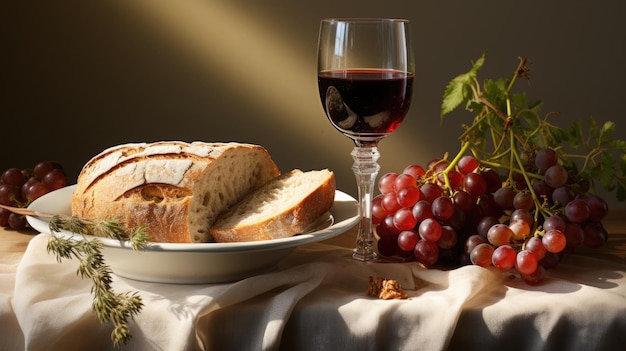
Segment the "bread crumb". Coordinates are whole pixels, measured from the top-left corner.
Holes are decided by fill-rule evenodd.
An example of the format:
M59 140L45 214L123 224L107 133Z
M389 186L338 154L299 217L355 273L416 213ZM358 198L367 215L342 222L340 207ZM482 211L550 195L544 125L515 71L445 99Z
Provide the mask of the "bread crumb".
M381 277L377 277L369 276L369 283L367 289L367 295L386 300L393 299L408 299L408 295L401 287L399 283L395 280L387 279Z

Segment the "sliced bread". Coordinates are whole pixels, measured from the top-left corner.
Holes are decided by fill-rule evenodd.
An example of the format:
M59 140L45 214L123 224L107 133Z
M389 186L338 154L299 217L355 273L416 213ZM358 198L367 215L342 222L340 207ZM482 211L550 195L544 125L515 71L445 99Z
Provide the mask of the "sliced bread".
M256 241L289 237L304 231L333 206L336 187L334 173L326 169L309 171L305 172L295 169L272 180L220 215L210 229L211 234L217 242L231 242Z

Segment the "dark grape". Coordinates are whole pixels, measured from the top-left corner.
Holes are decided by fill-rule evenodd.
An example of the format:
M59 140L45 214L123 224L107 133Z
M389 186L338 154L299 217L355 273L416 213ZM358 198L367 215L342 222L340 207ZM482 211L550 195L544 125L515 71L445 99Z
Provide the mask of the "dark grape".
M437 243L438 246L443 249L451 249L456 246L458 240L458 236L456 230L452 227L445 224L442 228L441 235Z
M44 176L41 182L50 190L48 191L53 191L64 187L67 185L67 181L66 177L64 173L61 169L53 169Z
M504 187L499 189L495 192L493 197L495 202L498 206L504 210L511 210L515 209L514 203L514 199L516 195L516 193L512 188L508 187Z
M527 191L520 191L518 192L517 192L513 200L514 208L517 209L522 209L530 211L534 206L534 200L531 193Z
M5 209L1 208L0 209L0 226L5 227L6 227L9 225L8 223L11 212Z
M2 173L1 180L4 184L13 186L17 187L21 187L26 180L25 176L20 169L16 168L10 168Z
M542 265L538 265L535 271L529 274L519 274L523 281L530 285L536 285L540 284L543 280L545 275L545 269Z
M426 241L433 242L437 242L440 238L442 234L442 227L440 223L434 219L430 218L421 222L418 227L418 232L421 238Z
M493 193L502 187L502 181L499 174L492 168L488 168L480 172L480 175L484 178L487 187L486 190L489 193Z
M40 181L44 178L46 174L54 169L62 169L62 167L59 163L51 161L47 161L45 162L41 162L36 165L33 169L33 175L36 179Z
M481 174L475 173L470 173L465 175L463 182L463 186L466 192L472 196L477 197L482 195L486 193L487 189L487 184L485 180Z
M416 203L412 210L414 216L418 222L420 222L428 218L433 218L432 208L431 203L425 200L421 200Z
M543 223L543 229L547 231L552 230L558 230L564 232L565 232L566 226L565 220L560 216L558 215L554 215L545 219Z
M27 224L26 217L15 213L11 213L8 218L8 225L11 229L20 230L26 228L26 222Z
M422 196L419 197L432 203L436 198L442 195L442 189L437 185L433 183L424 183L420 188L421 193L425 196L421 197Z
M563 185L553 190L552 195L552 199L555 204L559 204L563 206L572 201L576 197L576 193L571 187L567 185Z
M455 206L465 213L470 213L475 205L475 199L465 191L460 190L455 193L453 197L453 201Z
M553 165L546 170L544 176L545 181L547 185L553 188L557 188L563 186L567 182L568 174L566 169L560 165Z
M584 235L583 244L588 247L592 248L596 248L602 246L606 242L608 238L608 234L606 230L603 225L599 222L587 222L583 227Z
M590 194L585 197L585 200L590 210L589 215L589 220L597 222L601 221L607 215L608 211L608 205L603 199L596 195Z
M583 228L579 224L573 223L567 223L563 232L566 238L568 248L569 247L575 247L579 246L583 243L585 235Z
M455 207L453 201L449 197L445 196L440 196L433 201L432 206L432 212L434 217L439 220L447 220L453 215Z
M586 201L582 199L575 199L567 204L565 207L565 215L568 220L572 222L581 224L586 222L589 218L590 214L590 209Z
M18 206L21 196L19 188L15 186L6 184L0 184L0 204L8 206Z
M550 167L556 165L558 161L558 156L555 150L547 148L539 150L535 158L535 164L538 169L542 171L546 171Z
M424 240L420 240L415 246L414 253L416 260L425 266L430 266L437 262L437 260L439 257L439 248L436 243Z

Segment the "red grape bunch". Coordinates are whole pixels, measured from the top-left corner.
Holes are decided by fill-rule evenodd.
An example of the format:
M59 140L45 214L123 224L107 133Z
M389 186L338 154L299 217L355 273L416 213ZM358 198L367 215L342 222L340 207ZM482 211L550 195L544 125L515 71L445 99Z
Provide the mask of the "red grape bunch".
M67 178L61 164L51 161L39 162L31 169L8 168L2 174L0 180L0 204L15 207L27 207L31 202L45 194L63 187L67 186ZM0 226L18 230L23 229L28 225L25 216L16 214L4 209L0 208Z
M400 173L387 173L380 178L378 185L381 194L373 199L372 215L378 238L378 252L385 257L398 256L406 260L415 260L425 266L473 264L484 267L492 266L503 271L515 270L527 284L539 284L543 279L546 269L556 266L563 255L579 246L599 247L607 240L607 233L601 222L608 212L608 205L599 197L589 193L589 184L578 179L574 171L559 164L557 154L551 149L541 149L529 157L524 169L502 175L494 168L483 167L474 156L465 155L452 162L445 159L434 159L424 168L418 165L410 165Z

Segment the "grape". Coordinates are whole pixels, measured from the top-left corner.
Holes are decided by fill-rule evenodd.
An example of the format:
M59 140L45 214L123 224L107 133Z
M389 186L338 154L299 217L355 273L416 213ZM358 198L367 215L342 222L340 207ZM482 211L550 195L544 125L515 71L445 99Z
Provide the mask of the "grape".
M488 232L492 226L493 226L500 223L498 218L496 217L488 216L482 218L477 227L477 233L485 238L487 238Z
M432 202L432 212L434 217L439 220L446 220L450 218L453 214L455 209L454 204L450 198L445 196L441 196L437 198Z
M386 194L394 191L394 186L395 180L399 174L392 172L384 174L379 180L378 185L379 190L382 194Z
M475 201L473 197L466 192L461 190L455 193L453 197L453 201L455 206L465 213L470 213L475 205Z
M400 249L406 251L412 251L419 240L419 234L413 230L405 230L400 232L397 239L397 244Z
M388 213L390 214L394 213L401 208L401 206L398 202L397 200L397 196L395 192L389 192L384 194L381 203L382 208Z
M30 202L31 202L44 195L49 192L50 192L50 189L44 184L40 182L36 181L27 189L26 195L26 199Z
M534 220L532 215L529 211L521 209L516 209L518 210L513 211L511 215L510 220L511 222L517 220L522 220L530 224L532 224Z
M434 219L428 218L421 222L418 227L418 232L420 236L423 240L435 243L439 240L442 234L442 227L440 223Z
M424 240L419 240L415 246L414 253L416 260L425 266L431 266L436 262L439 257L439 248L436 243Z
M484 243L488 243L487 238L476 234L468 237L465 243L465 253L470 254L473 249L478 245Z
M575 192L569 185L566 185L555 188L552 193L552 198L554 203L563 206L572 201L576 196Z
M532 186L535 193L540 199L545 199L549 203L553 202L552 195L554 189L547 184L544 180L540 180L535 182ZM544 200L540 200L541 203Z
M443 249L452 249L456 245L458 240L458 236L456 231L453 227L446 225L442 226L442 230L440 238L437 242L438 246Z
M495 246L501 246L509 243L513 235L512 231L507 225L503 224L496 224L489 229L487 233L487 238L490 243Z
M597 222L601 221L608 213L608 205L603 199L596 195L591 194L587 196L586 195L585 200L590 210L589 216L589 220Z
M565 248L566 244L566 237L561 231L553 229L548 231L543 235L542 242L545 247L547 251L555 253L561 252Z
M521 250L517 255L516 262L515 266L518 272L522 274L530 274L534 272L537 268L538 264L538 260L536 255L532 252L528 250Z
M417 225L417 221L414 216L411 208L402 208L395 212L393 216L393 225L400 231L404 231L413 229Z
M8 225L11 229L20 230L26 228L26 222L27 224L26 218L24 215L20 215L15 213L10 213L9 217L8 218Z
M474 171L478 167L479 163L473 156L469 155L466 155L461 157L457 164L457 166L461 174L465 175L470 173Z
M542 240L537 237L532 237L526 242L525 247L525 249L535 254L535 255L538 261L544 258L547 252L546 248L543 243Z
M463 186L466 192L472 196L477 197L486 193L487 189L487 184L483 176L477 173L470 173L465 176L463 182Z
M470 253L470 259L473 264L483 267L487 267L491 265L492 261L492 256L494 252L494 247L486 243L481 243L474 247Z
M33 175L36 179L40 181L44 178L46 174L54 169L62 169L62 167L59 163L51 161L47 161L45 162L41 162L36 165L33 169Z
M384 195L381 194L374 197L372 201L372 222L375 226L376 225L380 223L384 217L388 215L388 212L382 207L382 203L381 203L384 196Z
M395 226L393 222L393 215L387 215L378 225L376 229L379 236L396 236L401 232Z
M448 173L450 188L455 191L460 189L463 183L464 176L460 173L456 171L452 170ZM445 183L443 179L439 180L443 183Z
M534 207L534 201L531 193L527 191L519 191L521 192L517 192L513 200L514 208L517 209L523 209L529 211Z
M588 247L592 248L596 248L601 246L607 241L608 235L606 230L603 225L599 222L588 222L583 226L584 236L583 244Z
M492 265L500 270L508 270L515 266L517 252L509 245L503 245L496 248L495 249L492 255Z
M415 217L417 221L417 222L421 222L426 219L430 218L434 218L433 216L431 203L425 200L419 200L414 206L412 210L414 218Z
M0 204L8 206L18 206L21 196L19 188L15 186L6 184L2 184L0 187Z
M558 156L555 150L547 148L539 150L535 158L535 164L538 169L542 171L546 171L550 167L556 165L558 161Z
M553 188L557 188L563 186L567 182L568 174L566 169L560 165L553 165L546 170L544 176L545 181L547 185Z
M431 183L424 183L420 188L421 193L425 196L421 197L420 195L420 198L422 198L432 203L436 198L442 195L442 190L438 185Z
M391 256L395 254L398 248L397 244L397 240L398 236L396 235L389 235L385 236L381 236L377 243L378 252L384 256Z
M585 235L583 228L579 224L573 223L567 223L563 232L566 238L567 246L570 247L575 247L580 246L583 242Z
M547 231L552 230L558 230L564 232L565 232L566 226L565 220L560 216L558 215L553 215L544 220L543 227L543 229Z
M404 169L402 173L411 175L416 179L420 178L425 175L425 171L424 168L419 165L414 164L408 166Z
M540 265L538 265L535 271L529 274L520 274L520 276L524 281L525 282L530 285L537 285L543 281L545 274L545 270L544 266Z
M499 175L495 170L491 168L488 168L479 173L484 179L487 186L486 191L489 193L493 193L502 187L502 180L501 180Z
M586 222L589 218L590 214L590 210L588 205L586 201L582 199L575 199L567 204L565 207L565 214L567 219L572 222L577 223L582 223Z
M530 224L526 221L521 219L517 219L512 221L511 221L508 227L509 227L513 235L512 234L512 239L515 240L521 240L530 234L530 229L531 231Z
M67 185L67 181L66 177L64 173L61 169L53 169L44 176L41 182L51 191L59 189L64 187Z
M16 168L10 168L2 173L1 180L4 184L13 186L17 187L21 187L26 180L25 176L20 169Z
M497 190L494 194L494 201L498 206L504 210L514 210L515 208L514 204L514 200L516 193L512 188L508 187L504 187Z
M6 227L9 225L8 223L11 212L5 209L1 208L0 209L0 226L5 227Z
M395 177L395 178L393 186L394 191L398 191L405 188L412 187L416 187L417 183L416 178L408 174L400 174Z
M398 204L402 207L411 207L415 205L420 198L420 192L418 188L414 186L410 186L399 190L396 193L396 199Z

